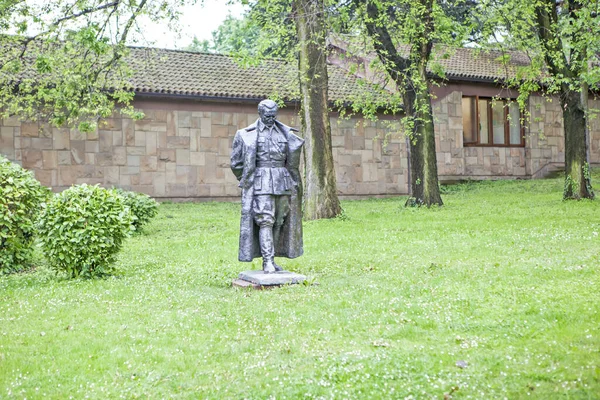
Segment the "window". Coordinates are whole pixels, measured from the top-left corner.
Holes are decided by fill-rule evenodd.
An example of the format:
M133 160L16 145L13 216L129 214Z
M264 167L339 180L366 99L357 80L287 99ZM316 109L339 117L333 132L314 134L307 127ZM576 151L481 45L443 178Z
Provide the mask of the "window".
M513 101L508 102L500 99L494 100L490 98L481 98L477 96L462 97L463 133L464 146L525 146L524 139L523 130L520 124L521 115L517 103Z

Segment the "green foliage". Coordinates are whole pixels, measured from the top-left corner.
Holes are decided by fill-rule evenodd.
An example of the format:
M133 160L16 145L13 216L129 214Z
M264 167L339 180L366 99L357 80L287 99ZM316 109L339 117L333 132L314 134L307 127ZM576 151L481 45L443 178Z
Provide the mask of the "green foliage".
M260 34L260 28L250 20L246 14L243 19L238 19L230 15L228 15L221 25L216 30L212 32L212 39L214 46L214 50L219 53L230 54L242 51L247 51L250 53L256 52L257 41Z
M583 132L589 122L590 112L587 98L590 88L597 88L600 83L600 65L597 61L600 53L600 15L598 11L598 1L573 1L561 2L550 0L521 1L517 0L484 0L480 4L474 17L481 22L483 35L482 46L508 52L518 50L530 60L519 67L505 63L507 75L503 83L519 91L519 104L527 119L531 117L526 101L531 94L540 92L546 96L558 95L565 120L568 114L575 119L564 127L566 166L576 163L580 165L583 161L582 155L588 152L588 143ZM593 198L591 183L583 174L567 171L564 187L564 199ZM575 112L582 109L583 113Z
M219 27L212 33L212 41L200 41L196 40L185 49L193 51L209 51L232 55L242 64L247 66L258 65L266 58L282 58L296 63L297 47L297 37L291 0L238 0L249 6L249 10L243 17L239 19L229 15Z
M133 220L132 224L136 232L141 232L144 225L145 225L153 218L157 215L158 211L158 202L157 202L149 196L145 194L130 191L126 191L122 189L114 189L123 199L125 204L130 210L133 215Z
M445 77L445 71L440 61L449 57L456 48L461 46L473 32L470 22L466 16L473 2L469 0L461 0L450 3L433 1L391 0L376 0L369 2L351 2L351 9L339 14L346 22L342 25L354 34L343 36L348 53L346 58L370 59L369 54L377 53L377 59L372 59L369 68L379 76L387 76L388 84L392 81L396 92L392 103L387 107L396 112L402 108L410 112L402 119L403 133L413 138L420 121L419 113L428 113L429 104L406 104L412 102L405 96L413 91L423 92L438 79ZM357 112L373 113L372 99L361 99L357 97L353 102L353 106ZM418 70L424 65L436 76L427 76ZM435 51L430 50L435 45Z
M85 277L101 276L112 272L116 255L121 248L124 240L129 234L132 228L133 216L122 197L114 191L84 184L72 187L55 196L43 209L39 225L39 232L43 250L51 266L57 271L65 271L71 278L80 276Z
M597 2L574 1L562 4L551 0L538 0L527 2L515 0L484 0L475 10L474 16L481 24L483 39L480 44L487 48L497 49L509 53L510 50L519 50L526 53L531 63L518 67L515 78L507 76L508 83L520 90L522 96L527 96L543 87L547 93L556 93L566 89L573 91L580 91L596 85L600 82L600 66L595 61L600 50L600 42L597 37L600 33L600 16L597 9ZM514 71L507 59L507 71ZM502 36L498 37L498 32L503 32ZM522 87L525 82L528 86Z
M194 37L191 44L183 48L183 50L193 52L200 52L205 53L212 52L213 50L213 46L210 41L206 40L199 40L195 35Z
M256 0L250 3L250 10L239 26L246 32L247 39L252 45L245 48L241 46L236 46L238 50L234 54L250 64L260 62L260 58L270 57L283 58L296 62L298 39L294 20L295 16L292 9L292 0Z
M30 263L35 230L35 225L41 204L47 200L50 194L49 189L41 185L34 177L32 172L28 171L0 156L0 274L20 271L28 267Z
M247 60L251 57L273 57L290 56L287 52L291 49L280 47L278 41L273 41L271 36L267 41L267 36L263 34L254 16L257 11L251 11L239 19L229 15L226 18L218 28L212 32L212 39L200 41L195 37L190 45L183 49L190 51L203 52L209 52L232 55Z
M567 199L574 198L579 192L579 182L573 179L573 177L569 174L567 174L565 178L563 194L563 199Z
M111 115L117 105L122 113L136 119L140 117L131 104L134 94L130 79L133 71L126 57L128 53L126 42L138 28L135 22L141 15L153 21L171 21L177 18L181 0L144 1L64 0L34 1L0 0L0 27L2 31L14 33L0 35L0 117L16 116L30 120L46 120L56 126L63 125L76 126L82 131L94 131L98 119Z

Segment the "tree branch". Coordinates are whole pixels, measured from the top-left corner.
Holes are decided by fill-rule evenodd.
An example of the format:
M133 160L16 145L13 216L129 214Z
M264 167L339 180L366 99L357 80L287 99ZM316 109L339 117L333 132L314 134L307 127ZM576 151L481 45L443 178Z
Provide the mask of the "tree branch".
M535 12L538 25L537 34L545 51L544 56L547 65L553 75L556 76L562 74L565 76L571 76L570 71L566 67L568 63L555 32L553 30L553 26L558 22L558 12L556 3L551 0L546 0L544 4L538 6ZM559 57L563 63L563 67L560 66L555 57ZM551 7L551 12L549 12L548 7Z
M127 37L128 33L137 17L141 12L145 6L147 2L147 0L142 0L135 11L132 14L127 23L121 36L120 43L124 43Z
M97 70L95 74L96 80L100 74L105 70L108 72L108 69L118 61L123 55L121 50L127 38L129 31L133 25L138 15L141 13L147 2L147 0L142 0L136 9L131 15L127 22L120 39L117 45L116 49L113 50L113 56L102 66Z
M380 11L377 6L373 1L367 1L366 8L368 18L365 19L366 28L370 36L374 39L373 42L377 55L392 78L399 86L403 86L404 78L401 72L406 72L410 66L410 61L399 54L386 27L379 23L380 17Z
M100 11L111 7L115 7L119 5L121 0L117 0L112 2L101 5L97 7L88 8L74 14L68 15L58 19L51 24L53 25L57 25L65 21L75 19L82 16Z

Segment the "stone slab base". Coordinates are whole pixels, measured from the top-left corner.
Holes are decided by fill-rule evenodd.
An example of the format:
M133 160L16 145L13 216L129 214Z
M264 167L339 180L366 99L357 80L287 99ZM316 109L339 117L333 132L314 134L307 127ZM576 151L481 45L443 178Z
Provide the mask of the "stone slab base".
M235 279L231 282L233 287L244 288L252 288L256 290L260 290L277 287L278 286L263 286L246 281L239 279Z
M238 287L248 287L252 286L256 289L272 287L276 287L287 284L297 284L306 280L306 276L287 271L283 271L267 274L266 274L261 270L256 271L244 271L239 274L239 278L233 281L233 286Z

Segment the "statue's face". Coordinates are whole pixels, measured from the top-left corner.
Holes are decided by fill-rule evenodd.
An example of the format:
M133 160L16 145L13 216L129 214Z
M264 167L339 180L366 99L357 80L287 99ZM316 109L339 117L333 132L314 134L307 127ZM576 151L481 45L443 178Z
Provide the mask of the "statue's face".
M273 108L275 109L269 109L265 110L260 113L260 118L263 124L264 124L269 127L271 127L274 123L276 119L277 115L277 109Z

